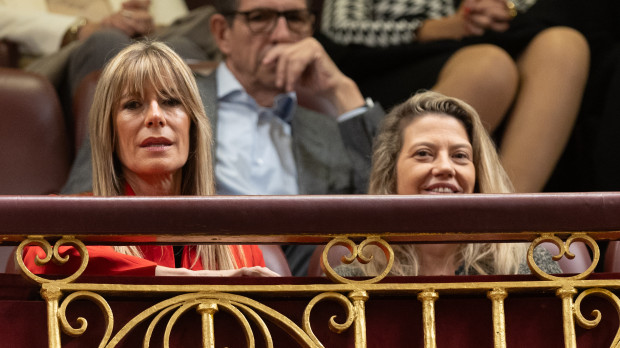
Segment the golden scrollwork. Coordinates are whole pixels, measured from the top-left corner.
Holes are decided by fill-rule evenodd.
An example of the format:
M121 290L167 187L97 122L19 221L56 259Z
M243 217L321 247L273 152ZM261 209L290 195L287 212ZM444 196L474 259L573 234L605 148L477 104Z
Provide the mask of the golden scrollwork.
M28 278L40 284L51 282L55 282L68 283L72 282L76 279L83 273L87 266L89 257L87 248L81 241L71 236L64 236L56 242L53 248L48 241L41 236L27 236L29 237L22 241L16 250L15 255L15 261L19 266L23 274ZM23 249L30 244L34 244L42 248L45 253L45 257L41 260L38 255L35 258L35 263L40 266L48 263L51 261L58 265L63 265L69 260L69 256L62 257L59 252L59 248L64 245L69 245L76 248L81 258L81 263L77 271L65 278L56 280L52 280L40 277L31 272L25 265L23 259Z
M337 324L335 315L330 318L329 323L329 327L332 332L340 333L346 330L351 326L355 319L355 315L354 306L347 297L339 293L333 292L325 292L327 293L322 293L314 297L305 308L302 321L304 330L311 338L314 343L319 347L324 347L322 344L317 338L313 332L310 321L310 317L312 310L317 303L325 299L333 300L340 304L345 310L347 316L345 322Z
M136 316L117 332L115 336L107 342L102 342L102 346L109 348L116 347L124 338L130 332L140 323L155 315L148 327L144 340L144 347L148 347L155 327L165 315L172 313L166 324L163 346L169 348L169 340L171 332L179 317L191 309L195 309L202 315L212 316L218 311L223 310L231 314L242 326L248 348L255 346L255 337L248 318L258 327L263 337L266 347L273 347L273 341L269 330L262 318L263 316L288 333L303 347L318 347L308 334L287 317L276 311L256 301L240 295L212 292L214 293L191 293L179 295L161 302L145 310ZM205 326L203 324L203 341L206 347L214 346L214 339L212 330L204 330ZM208 308L215 309L210 311Z
M533 274L537 275L540 279L551 280L579 280L587 278L594 270L600 259L600 250L595 240L585 233L573 233L565 242L552 233L543 233L541 236L534 240L530 245L527 256L527 262L529 267ZM589 268L583 272L569 277L561 277L550 275L540 269L536 264L533 256L535 247L546 242L554 244L559 250L557 254L552 257L556 261L564 257L572 259L576 256L570 252L570 245L575 242L583 242L589 247L593 254L592 262Z
M394 259L394 252L390 245L384 240L375 236L370 236L361 243L357 245L347 237L337 237L330 241L326 246L321 256L321 267L329 279L336 283L363 283L370 284L378 282L389 274L393 265ZM373 256L364 254L364 250L368 245L373 245L379 247L385 255L387 262L384 270L380 274L373 278L365 280L353 280L342 277L335 271L329 263L328 254L333 246L344 246L349 250L350 254L342 257L343 264L350 264L356 259L363 264L367 264L373 260Z
M620 321L620 299L613 293L607 289L597 288L592 288L586 290L579 294L574 304L574 314L578 325L586 329L591 329L597 326L600 322L601 318L601 314L599 310L593 310L590 314L595 318L589 321L582 313L581 308L581 304L584 298L590 295L593 295L607 300L612 303L617 313ZM620 328L619 328L614 338L610 347L616 348L620 346Z
M103 313L105 318L106 326L105 332L102 340L98 348L102 348L106 345L103 344L110 339L112 333L114 322L113 313L106 300L99 294L87 291L79 291L70 294L62 303L58 310L58 320L60 321L62 330L68 335L76 337L82 335L86 330L88 325L87 320L80 316L77 320L79 327L75 328L71 326L66 317L66 308L73 300L86 299L96 303Z

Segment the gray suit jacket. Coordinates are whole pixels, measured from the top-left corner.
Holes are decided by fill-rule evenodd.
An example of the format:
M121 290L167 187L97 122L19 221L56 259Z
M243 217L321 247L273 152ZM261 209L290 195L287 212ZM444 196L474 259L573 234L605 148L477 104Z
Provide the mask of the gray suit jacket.
M291 123L293 142L293 152L297 168L299 190L301 194L335 194L366 193L370 168L370 161L373 139L384 113L380 106L375 106L359 117L340 123L336 122L333 117L318 113L302 107L298 107ZM196 79L207 114L210 119L216 138L217 112L217 95L215 73L208 76L198 75Z

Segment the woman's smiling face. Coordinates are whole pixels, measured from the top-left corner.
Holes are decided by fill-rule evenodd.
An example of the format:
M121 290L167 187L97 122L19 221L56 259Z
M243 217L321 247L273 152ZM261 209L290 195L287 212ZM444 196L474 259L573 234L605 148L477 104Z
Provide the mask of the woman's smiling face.
M476 180L472 146L464 126L458 119L448 115L437 113L431 113L414 118L403 130L403 144L397 160L396 168L397 178L397 194L440 194L473 193Z

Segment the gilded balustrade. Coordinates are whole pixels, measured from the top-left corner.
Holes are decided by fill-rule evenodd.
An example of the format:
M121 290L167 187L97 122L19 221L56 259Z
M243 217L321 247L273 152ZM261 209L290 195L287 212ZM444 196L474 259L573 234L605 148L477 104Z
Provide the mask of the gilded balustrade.
M168 347L171 333L180 317L192 312L200 317L203 347L215 347L214 324L220 312L225 312L235 318L242 330L248 347L254 347L259 339L266 348L274 345L267 321L282 329L302 347L324 347L311 328L324 324L311 321L313 309L320 301L334 301L344 310L345 318L331 317L327 325L335 334L353 330L355 347L367 347L366 304L382 294L397 294L422 302L423 347L437 347L435 305L444 296L453 294L486 295L492 312L494 347L507 347L504 300L517 293L553 293L561 303L565 347L577 347L575 324L587 329L595 328L601 320L601 312L595 311L586 317L581 311L582 301L590 295L610 301L620 317L620 301L616 294L620 286L619 279L588 279L601 258L597 240L620 240L620 194L592 194L587 195L478 195L455 198L333 197L211 198L169 199L26 198L22 197L0 198L0 221L2 237L6 244L17 243L16 261L24 275L41 286L41 294L47 303L49 347L62 347L62 333L77 337L88 329L87 320L80 318L72 325L66 317L66 309L74 300L85 299L96 304L105 317L106 329L99 347L117 347L138 324L149 323L144 339L144 347L149 347L155 327L164 327L163 347ZM285 242L327 243L321 259L323 269L331 284L293 285L156 285L81 283L75 282L87 266L88 254L85 244L141 243L145 241L155 243L187 242L196 243L258 243ZM392 266L394 254L390 243L423 242L427 241L474 242L486 241L531 242L527 258L528 266L539 281L493 281L462 283L398 283L385 279ZM553 258L573 257L568 248L573 242L584 242L593 254L593 264L584 273L562 276L546 274L533 261L533 248L544 242L554 243L560 251ZM66 262L57 252L59 245L71 245L79 250L82 263L76 272L63 279L50 279L33 274L23 264L21 257L25 245L37 245L45 249L46 257L37 263ZM334 246L345 246L351 252L341 260L345 263L374 261L363 250L371 244L383 250L388 262L386 268L377 277L348 279L337 274L329 262L328 253ZM130 297L148 295L166 298L136 316L122 327L115 327L114 316L106 298L119 294ZM271 296L311 296L299 326L294 320L252 298L264 294ZM620 347L620 329L610 347ZM136 215L145 218L145 224L136 225ZM148 218L165 217L152 224Z

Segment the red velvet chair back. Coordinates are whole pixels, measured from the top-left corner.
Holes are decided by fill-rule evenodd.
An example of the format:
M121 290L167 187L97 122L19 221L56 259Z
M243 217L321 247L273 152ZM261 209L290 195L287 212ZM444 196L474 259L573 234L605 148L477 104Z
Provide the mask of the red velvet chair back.
M0 68L0 147L0 194L18 195L25 194L49 194L59 192L66 180L71 163L70 152L64 120L57 94L51 84L43 77L16 69Z

